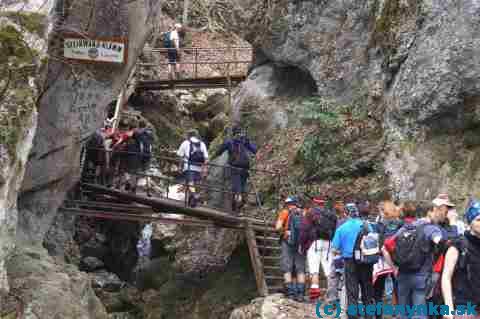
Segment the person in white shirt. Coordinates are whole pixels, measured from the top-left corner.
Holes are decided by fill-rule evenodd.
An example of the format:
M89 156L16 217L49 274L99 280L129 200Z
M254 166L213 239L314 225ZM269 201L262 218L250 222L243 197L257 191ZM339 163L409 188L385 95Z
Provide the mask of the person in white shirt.
M199 135L197 129L188 130L188 138L182 143L177 151L177 155L183 159L183 172L186 182L189 186L190 192L195 193L195 189L192 187L201 182L202 176L206 176L208 161L208 152L205 143L198 138Z
M169 62L168 66L171 77L173 78L172 67L176 77L178 80L181 69L181 65L179 63L177 69L177 64L180 60L179 52L180 44L180 38L179 33L182 28L182 25L177 23L169 33L169 36L171 45L168 51L168 58Z

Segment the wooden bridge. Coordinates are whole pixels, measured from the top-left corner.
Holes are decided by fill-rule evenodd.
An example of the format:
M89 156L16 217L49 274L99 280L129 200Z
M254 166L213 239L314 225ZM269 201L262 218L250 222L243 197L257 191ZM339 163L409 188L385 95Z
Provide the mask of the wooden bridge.
M170 49L164 48L156 48L144 49L143 54L139 59L149 62L141 62L137 63L136 75L137 81L135 88L137 91L150 90L189 89L214 88L225 88L230 91L232 87L245 80L253 58L252 49L248 47L203 48L202 48L192 47L194 48L181 48L177 50L179 58L176 63L177 69L181 75L180 79L173 78L169 72L169 63L167 55Z
M60 210L64 213L96 218L145 222L153 222L175 224L184 224L202 227L217 227L243 231L247 242L253 271L255 275L258 292L261 296L281 291L283 287L283 278L279 266L281 249L279 243L279 235L274 229L273 222L266 210L260 210L264 216L244 216L232 212L227 209L203 205L193 208L187 205L187 201L169 198L168 194L156 194L152 195L148 189L135 193L128 192L103 186L88 174L83 174L83 181L79 184L78 193L82 196L66 200ZM156 156L155 168L162 168L166 174L161 177L157 175L143 173L139 174L143 178L159 179L167 182L166 186L179 183L176 179L169 177L170 173L168 167L172 164L182 165L183 161L178 163L179 159ZM198 186L200 188L204 187L206 191L220 193L230 196L232 193L224 187ZM278 173L252 170L251 174L265 174L264 178L273 178ZM228 170L229 166L207 164L216 169ZM258 194L251 192L246 195L255 196L254 205L261 206L258 200ZM164 213L183 216L179 218L166 217ZM221 180L214 183L221 185ZM184 187L185 192L188 187Z

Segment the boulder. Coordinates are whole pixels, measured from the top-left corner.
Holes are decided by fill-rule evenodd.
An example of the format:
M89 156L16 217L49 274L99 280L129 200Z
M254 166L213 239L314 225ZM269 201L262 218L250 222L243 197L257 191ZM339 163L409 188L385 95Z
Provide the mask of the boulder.
M80 270L86 271L88 272L92 272L94 271L105 267L104 262L99 259L95 257L90 256L82 259L80 266Z
M105 270L99 270L90 274L93 280L92 285L95 288L99 288L106 291L111 292L116 292L120 290L124 285L124 284L119 278L116 274L111 273Z
M92 288L87 274L81 272L72 265L56 263L48 254L45 249L38 247L28 247L18 248L6 264L8 276L11 288L22 302L21 306L27 318L64 318L68 319L81 318L107 319L107 314L104 307L96 296Z

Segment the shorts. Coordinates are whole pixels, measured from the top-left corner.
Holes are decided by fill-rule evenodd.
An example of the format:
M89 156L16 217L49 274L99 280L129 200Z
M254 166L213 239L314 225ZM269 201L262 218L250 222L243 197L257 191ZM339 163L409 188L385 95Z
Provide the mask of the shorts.
M325 277L328 277L330 274L334 256L332 250L330 241L326 240L319 239L311 244L310 248L308 249L307 256L308 266L310 274L320 274L320 265L322 268L322 270Z
M247 180L249 175L248 174L248 170L237 168L232 167L231 169L232 191L234 193L246 193Z
M299 253L298 250L289 246L286 241L282 241L281 246L281 268L282 272L287 273L291 273L295 270L297 274L305 274L305 268L306 256Z
M201 176L200 172L189 170L185 171L184 172L184 176L187 183L191 182L196 183L200 182L201 180Z
M169 63L173 64L174 62L175 64L178 59L178 54L176 49L175 48L173 48L168 49L168 57Z

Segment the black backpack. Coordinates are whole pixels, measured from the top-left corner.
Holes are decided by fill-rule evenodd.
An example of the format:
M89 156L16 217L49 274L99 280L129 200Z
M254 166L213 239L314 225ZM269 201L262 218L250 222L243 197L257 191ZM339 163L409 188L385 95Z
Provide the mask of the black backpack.
M337 222L337 217L334 211L317 207L313 207L311 212L312 214L312 222L315 234L315 240L320 239L331 240L335 231Z
M470 296L469 300L476 303L480 300L480 250L471 244L467 238L463 238L459 240L458 246L456 245L459 250L459 257L457 262L458 268L454 270L457 272L462 272L465 279L466 279L464 283L456 283L465 286L466 291Z
M202 151L201 145L202 141L194 142L190 140L190 147L189 162L191 165L195 165L199 166L205 163L206 160L203 152Z
M395 242L395 250L393 256L394 263L398 266L400 271L409 272L418 272L425 263L429 255L433 253L432 245L424 233L424 229L427 224L414 225L410 224L406 224L396 237Z
M140 129L135 135L136 140L138 144L139 151L141 155L141 158L143 162L147 162L151 159L153 147L154 138L152 129L146 128L144 129Z
M230 159L229 163L231 166L245 169L249 169L250 167L250 161L249 157L247 153L247 149L243 143L235 142L234 142L232 146L232 149L230 155Z

